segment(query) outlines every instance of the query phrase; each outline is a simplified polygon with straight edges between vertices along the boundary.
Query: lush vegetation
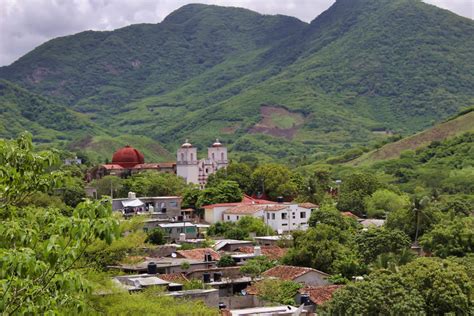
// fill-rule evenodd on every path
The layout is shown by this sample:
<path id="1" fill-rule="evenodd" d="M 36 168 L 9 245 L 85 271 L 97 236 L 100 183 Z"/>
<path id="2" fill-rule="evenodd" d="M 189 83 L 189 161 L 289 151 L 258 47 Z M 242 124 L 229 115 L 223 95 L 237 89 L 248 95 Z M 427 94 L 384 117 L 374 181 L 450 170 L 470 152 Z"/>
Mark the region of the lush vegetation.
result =
<path id="1" fill-rule="evenodd" d="M 352 151 L 337 161 L 344 161 L 360 154 L 358 146 L 386 139 L 385 130 L 406 134 L 420 130 L 444 119 L 473 104 L 473 65 L 469 61 L 474 59 L 473 22 L 419 1 L 411 0 L 340 0 L 309 24 L 290 17 L 262 15 L 243 9 L 192 4 L 185 6 L 169 15 L 162 23 L 134 25 L 110 32 L 85 32 L 52 40 L 25 55 L 12 65 L 0 68 L 0 77 L 82 113 L 83 118 L 100 126 L 103 132 L 112 136 L 139 135 L 164 144 L 171 153 L 184 138 L 190 138 L 202 150 L 218 135 L 238 157 L 250 152 L 264 159 L 271 158 L 295 164 L 311 161 L 336 150 L 352 147 Z M 277 118 L 270 116 L 272 122 L 259 133 L 257 123 L 263 123 L 263 104 L 290 113 Z M 95 148 L 91 137 L 81 134 L 75 144 L 84 149 Z M 78 125 L 79 119 L 52 121 L 62 130 L 71 125 Z M 22 99 L 14 98 L 8 107 L 14 111 L 24 105 Z M 110 156 L 110 146 L 103 146 L 104 159 Z M 18 131 L 18 127 L 2 133 L 11 136 Z M 46 137 L 48 141 L 62 136 L 57 133 Z M 38 116 L 39 124 L 50 124 Z M 57 116 L 67 111 L 53 111 Z M 93 136 L 101 133 L 94 129 Z"/>

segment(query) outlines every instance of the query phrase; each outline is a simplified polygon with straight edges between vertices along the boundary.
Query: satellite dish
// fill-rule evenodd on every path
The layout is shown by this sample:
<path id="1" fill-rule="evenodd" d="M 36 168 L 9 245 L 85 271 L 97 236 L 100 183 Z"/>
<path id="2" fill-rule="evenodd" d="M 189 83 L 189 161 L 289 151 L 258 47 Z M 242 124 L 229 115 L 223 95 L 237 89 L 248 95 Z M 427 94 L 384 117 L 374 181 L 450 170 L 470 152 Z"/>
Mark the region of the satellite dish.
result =
<path id="1" fill-rule="evenodd" d="M 172 258 L 176 258 L 177 256 L 177 255 L 174 251 L 171 255 Z"/>

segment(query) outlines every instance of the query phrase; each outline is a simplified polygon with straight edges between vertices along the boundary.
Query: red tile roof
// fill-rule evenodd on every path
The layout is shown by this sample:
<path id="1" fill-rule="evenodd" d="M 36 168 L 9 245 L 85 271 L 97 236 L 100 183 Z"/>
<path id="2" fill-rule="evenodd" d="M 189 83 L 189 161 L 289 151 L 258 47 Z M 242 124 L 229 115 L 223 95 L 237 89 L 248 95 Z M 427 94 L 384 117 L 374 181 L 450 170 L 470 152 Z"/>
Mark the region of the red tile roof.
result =
<path id="1" fill-rule="evenodd" d="M 299 207 L 304 208 L 311 209 L 316 208 L 319 206 L 317 205 L 312 203 L 306 202 L 307 203 L 302 203 L 298 204 Z"/>
<path id="2" fill-rule="evenodd" d="M 178 283 L 182 284 L 189 281 L 183 273 L 173 273 L 169 274 L 162 274 L 158 275 L 159 278 L 166 281 L 174 283 Z"/>
<path id="3" fill-rule="evenodd" d="M 334 292 L 339 289 L 343 287 L 343 285 L 326 285 L 324 286 L 311 287 L 309 286 L 300 289 L 300 293 L 304 294 L 308 294 L 311 301 L 317 305 L 321 305 L 328 301 L 332 298 Z"/>
<path id="4" fill-rule="evenodd" d="M 281 211 L 279 210 L 287 209 L 288 207 L 288 205 L 270 205 L 265 207 L 265 211 Z"/>
<path id="5" fill-rule="evenodd" d="M 214 261 L 219 261 L 220 257 L 219 253 L 210 248 L 195 248 L 197 249 L 185 250 L 180 250 L 176 251 L 176 252 L 179 256 L 187 259 L 202 260 L 204 261 L 204 255 L 208 253 L 212 255 L 211 256 Z"/>
<path id="6" fill-rule="evenodd" d="M 259 211 L 262 211 L 265 207 L 266 206 L 256 205 L 240 205 L 228 209 L 223 212 L 225 214 L 253 214 Z"/>
<path id="7" fill-rule="evenodd" d="M 286 280 L 293 280 L 309 272 L 316 272 L 323 275 L 328 276 L 328 274 L 318 270 L 306 267 L 280 265 L 266 271 L 261 275 L 269 277 L 274 277 Z"/>
<path id="8" fill-rule="evenodd" d="M 108 170 L 123 169 L 123 167 L 117 164 L 103 164 L 102 167 Z"/>
<path id="9" fill-rule="evenodd" d="M 288 249 L 283 248 L 276 246 L 261 246 L 261 254 L 272 260 L 276 260 L 280 259 L 285 255 L 288 250 Z M 249 254 L 254 253 L 254 247 L 250 246 L 242 246 L 237 249 L 238 252 L 247 253 Z"/>
<path id="10" fill-rule="evenodd" d="M 340 213 L 345 216 L 350 217 L 357 219 L 358 219 L 360 218 L 351 212 L 348 211 Z"/>
<path id="11" fill-rule="evenodd" d="M 261 204 L 259 205 L 266 204 L 274 204 L 277 202 L 260 199 L 256 199 L 244 194 L 243 198 L 241 202 L 227 203 L 220 203 L 202 206 L 206 209 L 217 207 L 234 206 L 246 205 L 250 205 Z"/>

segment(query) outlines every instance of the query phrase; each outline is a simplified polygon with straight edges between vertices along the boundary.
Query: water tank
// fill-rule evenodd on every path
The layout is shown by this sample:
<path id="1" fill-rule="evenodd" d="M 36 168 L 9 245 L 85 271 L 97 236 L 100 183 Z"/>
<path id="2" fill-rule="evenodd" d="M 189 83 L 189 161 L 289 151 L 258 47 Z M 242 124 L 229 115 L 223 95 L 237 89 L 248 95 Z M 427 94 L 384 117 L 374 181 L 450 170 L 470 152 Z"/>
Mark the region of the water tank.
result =
<path id="1" fill-rule="evenodd" d="M 311 304 L 310 298 L 308 294 L 301 294 L 300 297 L 300 304 L 309 305 Z"/>
<path id="2" fill-rule="evenodd" d="M 147 266 L 147 273 L 150 274 L 157 274 L 157 266 L 155 262 L 149 262 Z"/>
<path id="3" fill-rule="evenodd" d="M 210 283 L 210 275 L 211 277 L 210 273 L 203 273 L 203 282 L 206 283 Z"/>
<path id="4" fill-rule="evenodd" d="M 260 256 L 262 255 L 261 248 L 260 246 L 255 246 L 254 249 L 254 255 L 256 256 Z"/>
<path id="5" fill-rule="evenodd" d="M 218 308 L 221 309 L 226 309 L 226 305 L 222 302 L 219 302 Z"/>
<path id="6" fill-rule="evenodd" d="M 277 197 L 277 203 L 283 203 L 284 201 L 283 197 L 282 196 L 278 196 L 280 197 Z"/>
<path id="7" fill-rule="evenodd" d="M 136 193 L 134 192 L 128 192 L 128 199 L 136 199 Z"/>
<path id="8" fill-rule="evenodd" d="M 220 282 L 222 279 L 222 273 L 220 272 L 215 272 L 214 275 L 214 282 Z"/>

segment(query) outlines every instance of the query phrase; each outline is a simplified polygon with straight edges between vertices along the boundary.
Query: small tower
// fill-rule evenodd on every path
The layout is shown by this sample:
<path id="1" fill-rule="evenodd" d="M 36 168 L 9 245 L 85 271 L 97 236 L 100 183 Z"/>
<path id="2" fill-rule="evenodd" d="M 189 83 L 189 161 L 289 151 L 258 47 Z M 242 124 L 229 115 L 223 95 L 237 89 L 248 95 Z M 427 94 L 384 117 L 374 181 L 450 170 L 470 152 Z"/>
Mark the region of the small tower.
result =
<path id="1" fill-rule="evenodd" d="M 227 155 L 227 148 L 222 145 L 217 138 L 216 140 L 212 145 L 212 146 L 208 148 L 208 159 L 212 161 L 217 165 L 217 169 L 226 168 L 228 164 Z"/>
<path id="2" fill-rule="evenodd" d="M 197 156 L 197 148 L 192 146 L 192 144 L 186 139 L 185 143 L 183 143 L 177 152 L 177 175 L 183 177 L 186 181 L 186 183 L 193 183 L 197 184 L 199 183 L 198 179 L 199 171 Z"/>

